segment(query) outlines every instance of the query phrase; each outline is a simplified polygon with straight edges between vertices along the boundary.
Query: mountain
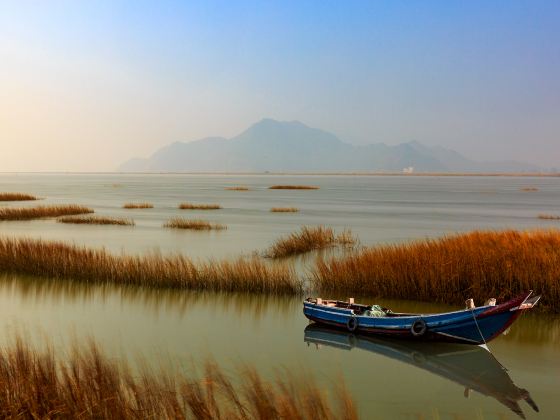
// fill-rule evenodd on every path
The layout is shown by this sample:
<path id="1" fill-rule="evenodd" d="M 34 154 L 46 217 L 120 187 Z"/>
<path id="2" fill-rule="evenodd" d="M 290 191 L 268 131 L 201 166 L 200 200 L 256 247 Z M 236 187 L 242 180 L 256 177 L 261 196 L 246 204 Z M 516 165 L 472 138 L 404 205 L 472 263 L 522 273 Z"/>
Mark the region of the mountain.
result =
<path id="1" fill-rule="evenodd" d="M 429 147 L 415 141 L 392 146 L 381 143 L 365 145 L 353 145 L 342 141 L 332 134 L 322 130 L 309 127 L 297 121 L 282 122 L 271 119 L 263 119 L 237 136 L 230 139 L 219 137 L 211 137 L 189 142 L 176 142 L 162 148 L 146 159 L 131 159 L 120 166 L 117 171 L 126 172 L 277 172 L 343 172 L 376 171 L 399 172 L 406 168 L 412 167 L 415 172 L 538 172 L 542 169 L 532 165 L 515 162 L 478 162 L 471 160 L 452 150 L 438 146 Z"/>

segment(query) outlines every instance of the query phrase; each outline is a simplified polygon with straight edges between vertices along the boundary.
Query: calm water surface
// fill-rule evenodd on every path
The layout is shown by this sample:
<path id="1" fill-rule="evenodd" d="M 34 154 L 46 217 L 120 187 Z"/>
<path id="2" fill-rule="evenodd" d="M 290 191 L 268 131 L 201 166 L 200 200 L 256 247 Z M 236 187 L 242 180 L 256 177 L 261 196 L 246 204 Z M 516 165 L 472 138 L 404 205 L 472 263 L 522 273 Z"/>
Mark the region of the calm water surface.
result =
<path id="1" fill-rule="evenodd" d="M 211 294 L 95 286 L 0 275 L 0 342 L 7 343 L 14 332 L 21 331 L 40 344 L 46 337 L 58 346 L 68 345 L 73 338 L 94 337 L 111 355 L 133 357 L 143 354 L 148 360 L 188 366 L 211 355 L 226 368 L 249 362 L 271 377 L 278 367 L 307 372 L 328 388 L 343 378 L 365 419 L 519 418 L 521 409 L 527 418 L 560 418 L 560 318 L 528 313 L 513 325 L 509 333 L 490 343 L 491 354 L 479 348 L 467 346 L 411 345 L 404 342 L 377 340 L 309 327 L 299 298 Z M 131 217 L 137 222 L 135 228 L 61 225 L 52 220 L 24 222 L 0 222 L 1 236 L 22 236 L 61 240 L 128 253 L 179 252 L 199 258 L 232 256 L 264 249 L 277 237 L 305 225 L 323 224 L 341 229 L 349 226 L 365 245 L 401 241 L 475 229 L 555 227 L 560 223 L 538 220 L 538 213 L 560 213 L 560 183 L 554 178 L 406 177 L 345 177 L 132 175 L 0 175 L 0 191 L 31 192 L 45 198 L 40 204 L 74 203 L 92 206 L 98 214 Z M 227 231 L 210 233 L 168 231 L 160 226 L 166 219 L 176 216 L 199 217 L 229 225 Z M 396 310 L 422 312 L 445 311 L 457 308 L 416 302 L 380 301 Z M 176 210 L 178 202 L 220 203 L 224 209 L 208 212 Z M 268 191 L 269 184 L 293 184 L 320 185 L 320 191 Z M 128 201 L 150 201 L 156 208 L 147 210 L 122 210 L 121 205 Z M 296 214 L 275 214 L 268 211 L 273 206 L 296 206 L 302 210 Z M 249 192 L 225 191 L 225 186 L 245 185 L 251 188 Z M 537 192 L 522 192 L 524 187 L 538 187 Z M 10 206 L 33 205 L 38 203 L 17 203 Z M 536 404 L 541 412 L 535 412 L 530 404 Z M 360 300 L 373 304 L 366 296 Z"/>
<path id="2" fill-rule="evenodd" d="M 343 378 L 364 419 L 478 418 L 491 419 L 516 418 L 521 409 L 528 418 L 557 418 L 560 414 L 558 391 L 560 387 L 560 318 L 528 314 L 515 323 L 509 333 L 490 343 L 492 354 L 476 346 L 412 344 L 402 341 L 378 340 L 310 327 L 303 315 L 301 299 L 256 296 L 209 294 L 124 288 L 112 286 L 94 286 L 8 276 L 0 279 L 0 331 L 6 332 L 1 338 L 2 343 L 8 342 L 20 330 L 41 345 L 47 339 L 59 346 L 69 345 L 74 338 L 81 342 L 93 336 L 110 355 L 134 360 L 140 355 L 157 365 L 161 364 L 186 368 L 211 356 L 230 372 L 241 363 L 253 363 L 264 375 L 272 377 L 283 368 L 312 375 L 329 390 Z M 452 310 L 457 308 L 416 302 L 380 301 L 399 310 L 427 312 Z M 535 413 L 527 401 L 534 402 L 541 412 Z"/>
<path id="3" fill-rule="evenodd" d="M 44 198 L 39 204 L 63 204 L 74 203 L 90 206 L 100 215 L 131 217 L 137 222 L 135 227 L 112 227 L 60 224 L 53 220 L 18 222 L 0 222 L 1 234 L 59 239 L 94 246 L 103 246 L 115 251 L 142 252 L 152 251 L 179 252 L 198 257 L 217 257 L 232 256 L 264 249 L 278 236 L 291 232 L 303 225 L 322 224 L 340 229 L 351 228 L 360 238 L 363 244 L 401 241 L 475 229 L 558 227 L 560 223 L 537 219 L 539 213 L 560 213 L 560 178 L 431 177 L 327 176 L 293 176 L 157 175 L 66 175 L 0 174 L 0 191 L 17 191 L 31 193 Z M 167 219 L 178 216 L 207 219 L 228 225 L 227 231 L 211 232 L 180 232 L 160 227 Z M 224 209 L 209 211 L 189 211 L 176 209 L 182 201 L 197 203 L 219 203 Z M 320 186 L 320 190 L 268 190 L 273 184 L 299 184 Z M 120 208 L 127 201 L 147 201 L 154 204 L 154 209 L 128 210 Z M 271 213 L 269 208 L 282 206 L 299 207 L 300 213 Z M 226 191 L 224 187 L 246 185 L 251 191 Z M 37 202 L 3 204 L 17 206 L 35 206 Z M 522 192 L 525 187 L 537 187 L 537 192 Z"/>

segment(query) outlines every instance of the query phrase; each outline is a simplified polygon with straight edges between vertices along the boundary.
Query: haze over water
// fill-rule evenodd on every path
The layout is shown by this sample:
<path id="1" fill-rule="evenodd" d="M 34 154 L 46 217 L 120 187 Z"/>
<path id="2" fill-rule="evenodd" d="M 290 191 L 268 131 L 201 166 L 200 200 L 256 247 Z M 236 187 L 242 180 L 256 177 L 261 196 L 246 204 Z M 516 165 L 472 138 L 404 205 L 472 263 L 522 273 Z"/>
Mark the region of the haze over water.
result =
<path id="1" fill-rule="evenodd" d="M 518 418 L 511 408 L 516 400 L 528 418 L 556 418 L 560 413 L 556 398 L 560 383 L 559 340 L 560 318 L 530 313 L 514 324 L 508 334 L 490 343 L 491 354 L 477 347 L 417 346 L 388 341 L 369 341 L 344 333 L 332 333 L 306 328 L 308 323 L 301 312 L 301 299 L 154 290 L 110 286 L 89 286 L 63 281 L 4 276 L 0 280 L 0 341 L 4 344 L 15 330 L 23 331 L 39 344 L 45 336 L 62 348 L 74 339 L 95 338 L 109 354 L 131 358 L 141 354 L 151 363 L 164 365 L 186 367 L 211 355 L 229 369 L 240 363 L 253 364 L 267 376 L 273 376 L 278 367 L 311 373 L 327 388 L 344 378 L 363 418 L 483 418 L 487 419 Z M 52 239 L 128 253 L 181 253 L 198 258 L 225 258 L 265 250 L 275 239 L 304 225 L 326 225 L 338 229 L 351 228 L 364 245 L 399 242 L 476 229 L 531 228 L 556 228 L 560 222 L 537 219 L 539 213 L 557 213 L 560 208 L 560 186 L 557 178 L 485 177 L 441 177 L 218 175 L 0 174 L 0 191 L 28 192 L 45 198 L 39 202 L 3 204 L 11 206 L 70 203 L 92 206 L 97 214 L 134 218 L 136 227 L 65 225 L 52 219 L 23 222 L 0 222 L 0 235 Z M 161 227 L 166 220 L 176 216 L 202 218 L 228 225 L 228 230 L 216 232 L 179 232 Z M 382 300 L 356 296 L 365 303 L 381 303 L 396 310 L 426 312 L 460 309 L 446 305 Z M 221 210 L 189 211 L 176 209 L 183 202 L 222 204 Z M 320 186 L 319 190 L 268 190 L 273 184 L 300 184 Z M 122 205 L 129 201 L 154 203 L 154 209 L 124 210 Z M 286 214 L 270 213 L 270 207 L 297 206 L 301 212 Z M 536 414 L 523 399 L 526 389 L 541 411 Z M 224 188 L 243 185 L 250 191 L 229 191 Z M 522 189 L 537 187 L 538 191 L 526 192 Z"/>

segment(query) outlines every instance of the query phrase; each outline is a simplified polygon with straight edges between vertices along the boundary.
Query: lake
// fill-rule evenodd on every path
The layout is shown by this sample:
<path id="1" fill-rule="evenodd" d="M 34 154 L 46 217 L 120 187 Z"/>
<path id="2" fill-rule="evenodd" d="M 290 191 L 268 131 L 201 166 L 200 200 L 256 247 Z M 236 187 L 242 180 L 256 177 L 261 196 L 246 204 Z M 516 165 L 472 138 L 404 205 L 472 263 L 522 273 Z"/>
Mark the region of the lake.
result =
<path id="1" fill-rule="evenodd" d="M 205 360 L 210 355 L 227 368 L 250 362 L 270 377 L 284 368 L 312 375 L 327 388 L 343 380 L 357 403 L 362 418 L 438 419 L 443 418 L 519 418 L 521 409 L 527 418 L 557 418 L 560 414 L 557 398 L 560 380 L 560 317 L 530 313 L 521 317 L 506 334 L 489 343 L 491 354 L 480 347 L 418 344 L 369 338 L 312 327 L 303 316 L 301 299 L 129 288 L 106 285 L 88 286 L 81 284 L 0 274 L 0 342 L 4 344 L 19 330 L 40 344 L 46 337 L 58 347 L 92 337 L 110 354 L 133 359 L 141 354 L 149 361 L 185 366 Z M 462 177 L 210 175 L 0 174 L 0 191 L 20 191 L 44 197 L 40 202 L 5 203 L 1 205 L 26 206 L 41 204 L 81 204 L 93 207 L 98 215 L 130 217 L 137 223 L 135 227 L 67 225 L 49 219 L 24 222 L 0 222 L 2 236 L 38 237 L 109 249 L 118 253 L 181 253 L 197 258 L 224 258 L 264 251 L 273 240 L 304 225 L 327 225 L 339 230 L 350 227 L 364 245 L 399 242 L 477 229 L 520 229 L 560 227 L 560 222 L 537 219 L 538 213 L 560 214 L 560 184 L 556 178 L 490 177 Z M 228 230 L 216 232 L 179 232 L 161 227 L 167 219 L 178 216 L 202 218 L 228 225 Z M 453 310 L 457 307 L 409 301 L 377 301 L 398 311 L 432 312 Z M 210 211 L 188 211 L 176 209 L 182 201 L 197 203 L 219 203 L 223 209 Z M 319 190 L 268 190 L 273 184 L 300 184 L 320 186 Z M 124 210 L 121 206 L 130 201 L 154 203 L 154 209 Z M 284 214 L 270 213 L 270 207 L 298 207 L 301 212 Z M 229 191 L 224 188 L 245 185 L 250 191 Z M 368 296 L 356 298 L 365 303 L 374 303 Z M 299 261 L 303 273 L 307 260 Z M 530 404 L 536 404 L 541 412 L 534 411 Z M 539 188 L 528 193 L 522 188 Z"/>

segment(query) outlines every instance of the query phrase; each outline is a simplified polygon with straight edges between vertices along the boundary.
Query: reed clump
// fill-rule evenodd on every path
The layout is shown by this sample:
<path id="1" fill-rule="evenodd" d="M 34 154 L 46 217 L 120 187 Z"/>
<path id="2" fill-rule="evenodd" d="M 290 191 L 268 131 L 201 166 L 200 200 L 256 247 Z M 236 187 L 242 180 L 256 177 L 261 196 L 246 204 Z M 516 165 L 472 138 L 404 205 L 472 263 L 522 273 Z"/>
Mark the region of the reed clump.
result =
<path id="1" fill-rule="evenodd" d="M 527 192 L 534 192 L 539 191 L 539 188 L 533 187 L 525 187 L 520 189 L 522 190 L 520 191 Z"/>
<path id="2" fill-rule="evenodd" d="M 500 232 L 494 231 L 478 231 L 435 239 L 418 241 L 406 244 L 379 246 L 365 249 L 358 253 L 338 258 L 318 259 L 313 274 L 312 283 L 317 290 L 333 293 L 372 295 L 389 298 L 434 301 L 461 305 L 466 298 L 474 298 L 476 304 L 481 304 L 491 296 L 501 300 L 532 290 L 544 295 L 537 308 L 560 313 L 560 231 L 519 231 L 509 230 Z"/>
<path id="3" fill-rule="evenodd" d="M 125 203 L 123 206 L 124 209 L 150 209 L 154 207 L 155 206 L 151 203 L 143 202 L 145 203 L 135 203 L 129 202 L 131 203 Z"/>
<path id="4" fill-rule="evenodd" d="M 0 418 L 16 418 L 145 419 L 149 418 L 206 420 L 221 419 L 295 419 L 312 418 L 353 420 L 358 418 L 354 402 L 343 385 L 335 387 L 328 394 L 323 392 L 312 378 L 300 378 L 288 371 L 274 381 L 264 379 L 253 366 L 247 366 L 228 373 L 214 361 L 208 359 L 201 372 L 151 370 L 146 366 L 134 373 L 125 360 L 109 358 L 93 340 L 87 345 L 75 345 L 71 352 L 56 353 L 50 344 L 44 351 L 33 348 L 19 336 L 14 342 L 0 349 Z"/>
<path id="5" fill-rule="evenodd" d="M 185 229 L 196 230 L 221 230 L 228 229 L 226 225 L 215 223 L 211 223 L 205 220 L 177 218 L 173 218 L 166 222 L 163 226 L 167 228 Z"/>
<path id="6" fill-rule="evenodd" d="M 0 238 L 0 272 L 79 281 L 86 283 L 109 283 L 121 285 L 142 286 L 157 288 L 182 289 L 209 291 L 244 292 L 297 295 L 303 293 L 303 285 L 292 265 L 270 263 L 257 257 L 228 260 L 212 260 L 195 262 L 183 255 L 164 256 L 151 254 L 139 256 L 113 255 L 102 249 L 91 249 L 63 243 L 29 239 Z"/>
<path id="7" fill-rule="evenodd" d="M 293 207 L 274 207 L 270 209 L 270 213 L 271 212 L 290 213 L 299 212 L 299 208 Z"/>
<path id="8" fill-rule="evenodd" d="M 41 218 L 56 217 L 70 215 L 87 214 L 94 213 L 93 209 L 84 206 L 74 205 L 61 205 L 59 206 L 41 206 L 31 207 L 13 208 L 9 207 L 0 209 L 0 221 L 5 220 L 29 220 Z"/>
<path id="9" fill-rule="evenodd" d="M 538 217 L 539 219 L 548 220 L 560 220 L 560 215 L 543 214 L 539 214 Z"/>
<path id="10" fill-rule="evenodd" d="M 0 193 L 0 201 L 34 201 L 39 199 L 35 196 L 29 194 L 21 193 L 16 193 L 2 192 L 4 193 Z"/>
<path id="11" fill-rule="evenodd" d="M 132 219 L 120 218 L 105 217 L 97 216 L 65 216 L 57 219 L 58 223 L 75 224 L 82 224 L 105 225 L 112 225 L 131 226 L 136 225 Z"/>
<path id="12" fill-rule="evenodd" d="M 271 258 L 281 258 L 305 253 L 310 251 L 322 249 L 340 245 L 345 246 L 353 246 L 358 242 L 353 236 L 350 230 L 346 230 L 341 233 L 336 235 L 333 229 L 322 226 L 312 227 L 303 226 L 299 231 L 290 234 L 275 241 L 265 255 Z"/>
<path id="13" fill-rule="evenodd" d="M 186 203 L 182 203 L 179 205 L 179 209 L 186 210 L 210 210 L 221 209 L 222 207 L 221 205 L 217 204 L 200 204 Z"/>
<path id="14" fill-rule="evenodd" d="M 316 190 L 320 188 L 318 186 L 300 185 L 274 185 L 269 187 L 269 189 L 278 190 Z"/>
<path id="15" fill-rule="evenodd" d="M 249 188 L 245 186 L 234 186 L 232 187 L 228 187 L 224 188 L 225 190 L 234 191 L 249 191 Z"/>

